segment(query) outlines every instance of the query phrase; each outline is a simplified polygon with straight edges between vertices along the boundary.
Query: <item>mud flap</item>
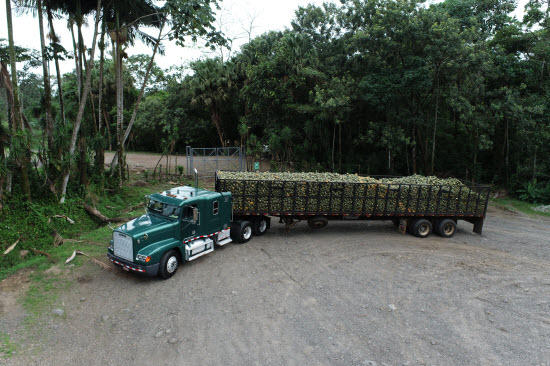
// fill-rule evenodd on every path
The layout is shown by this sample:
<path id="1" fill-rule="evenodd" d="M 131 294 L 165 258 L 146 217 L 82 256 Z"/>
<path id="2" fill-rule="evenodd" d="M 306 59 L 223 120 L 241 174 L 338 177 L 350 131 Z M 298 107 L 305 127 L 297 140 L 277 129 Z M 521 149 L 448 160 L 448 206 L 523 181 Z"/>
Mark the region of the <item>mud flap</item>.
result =
<path id="1" fill-rule="evenodd" d="M 482 234 L 483 225 L 484 221 L 484 218 L 478 218 L 480 219 L 476 219 L 473 223 L 474 224 L 473 228 L 473 232 L 480 235 Z"/>
<path id="2" fill-rule="evenodd" d="M 400 219 L 399 221 L 399 225 L 398 232 L 404 235 L 406 234 L 407 224 L 407 220 L 405 219 Z"/>

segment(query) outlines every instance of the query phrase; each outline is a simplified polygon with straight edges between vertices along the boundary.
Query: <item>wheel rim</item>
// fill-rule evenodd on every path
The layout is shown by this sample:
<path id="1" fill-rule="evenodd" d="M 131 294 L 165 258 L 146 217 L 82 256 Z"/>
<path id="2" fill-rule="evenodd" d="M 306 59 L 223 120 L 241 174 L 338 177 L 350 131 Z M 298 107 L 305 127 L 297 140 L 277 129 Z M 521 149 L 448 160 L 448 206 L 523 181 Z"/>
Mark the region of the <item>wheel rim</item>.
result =
<path id="1" fill-rule="evenodd" d="M 443 231 L 445 235 L 451 235 L 454 231 L 454 225 L 453 225 L 450 223 L 449 223 L 444 226 Z"/>
<path id="2" fill-rule="evenodd" d="M 243 234 L 243 236 L 245 240 L 247 240 L 251 237 L 252 231 L 252 230 L 250 226 L 248 226 L 244 229 Z"/>
<path id="3" fill-rule="evenodd" d="M 429 233 L 430 229 L 428 224 L 421 224 L 418 231 L 421 236 L 427 236 Z"/>
<path id="4" fill-rule="evenodd" d="M 312 226 L 315 228 L 321 228 L 325 226 L 326 224 L 327 223 L 322 220 L 313 220 L 312 222 Z"/>
<path id="5" fill-rule="evenodd" d="M 178 262 L 176 257 L 174 256 L 172 256 L 168 259 L 166 267 L 168 273 L 174 273 L 178 266 Z"/>
<path id="6" fill-rule="evenodd" d="M 266 230 L 267 226 L 267 222 L 263 219 L 261 219 L 259 223 L 259 231 L 263 233 Z"/>

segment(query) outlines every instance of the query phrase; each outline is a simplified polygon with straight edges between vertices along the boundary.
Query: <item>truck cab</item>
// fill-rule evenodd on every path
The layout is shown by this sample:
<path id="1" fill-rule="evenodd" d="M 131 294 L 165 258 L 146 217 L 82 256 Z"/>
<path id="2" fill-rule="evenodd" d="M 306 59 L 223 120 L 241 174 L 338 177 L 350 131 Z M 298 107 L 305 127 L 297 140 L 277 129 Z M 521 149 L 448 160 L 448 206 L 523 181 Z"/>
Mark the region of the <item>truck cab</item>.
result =
<path id="1" fill-rule="evenodd" d="M 192 260 L 214 251 L 215 246 L 225 245 L 231 242 L 232 202 L 231 192 L 215 192 L 187 186 L 182 186 L 147 196 L 145 204 L 146 210 L 145 214 L 115 229 L 109 246 L 107 255 L 111 262 L 127 271 L 168 278 L 174 274 L 181 263 Z M 237 241 L 244 236 L 239 231 Z"/>

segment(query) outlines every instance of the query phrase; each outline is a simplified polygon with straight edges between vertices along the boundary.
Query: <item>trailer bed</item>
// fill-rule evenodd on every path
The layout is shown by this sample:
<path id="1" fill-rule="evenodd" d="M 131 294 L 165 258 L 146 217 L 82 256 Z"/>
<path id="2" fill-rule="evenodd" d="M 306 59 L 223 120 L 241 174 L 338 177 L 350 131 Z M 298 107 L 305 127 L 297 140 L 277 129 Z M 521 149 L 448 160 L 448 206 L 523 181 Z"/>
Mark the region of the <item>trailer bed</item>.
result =
<path id="1" fill-rule="evenodd" d="M 444 185 L 379 183 L 335 182 L 323 182 L 247 179 L 225 179 L 216 174 L 215 189 L 219 192 L 231 191 L 233 196 L 233 214 L 239 216 L 249 216 L 262 215 L 306 219 L 311 216 L 324 216 L 328 219 L 390 219 L 422 217 L 442 217 L 468 221 L 474 224 L 474 231 L 480 233 L 486 213 L 491 187 L 463 181 L 464 186 L 456 187 Z"/>

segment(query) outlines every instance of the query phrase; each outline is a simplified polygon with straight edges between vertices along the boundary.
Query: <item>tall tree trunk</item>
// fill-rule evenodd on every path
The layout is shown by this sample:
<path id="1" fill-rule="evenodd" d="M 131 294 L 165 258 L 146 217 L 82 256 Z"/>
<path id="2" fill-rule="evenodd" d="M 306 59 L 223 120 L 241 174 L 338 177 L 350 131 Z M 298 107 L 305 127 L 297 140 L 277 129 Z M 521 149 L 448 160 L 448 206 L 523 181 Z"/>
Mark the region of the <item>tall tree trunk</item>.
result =
<path id="1" fill-rule="evenodd" d="M 335 146 L 336 128 L 336 123 L 334 123 L 333 126 L 333 131 L 332 148 L 332 172 L 336 171 L 335 170 Z"/>
<path id="2" fill-rule="evenodd" d="M 533 162 L 533 170 L 532 179 L 534 180 L 536 176 L 536 172 L 537 156 L 537 149 L 535 145 L 534 157 Z"/>
<path id="3" fill-rule="evenodd" d="M 8 131 L 4 129 L 4 128 L 0 123 L 0 164 L 4 164 L 6 160 L 5 159 L 5 144 L 8 140 Z M 2 211 L 3 205 L 2 206 L 3 198 L 3 193 L 4 183 L 6 179 L 6 175 L 3 175 L 0 169 L 0 212 Z M 0 73 L 2 73 L 3 64 L 0 64 Z M 2 77 L 0 74 L 0 80 Z M 7 97 L 7 92 L 6 95 Z"/>
<path id="4" fill-rule="evenodd" d="M 223 134 L 221 126 L 221 118 L 218 111 L 217 112 L 217 108 L 214 104 L 211 107 L 211 120 L 214 125 L 216 128 L 222 147 L 225 147 L 225 143 Z"/>
<path id="5" fill-rule="evenodd" d="M 99 144 L 96 150 L 95 161 L 95 167 L 96 173 L 100 176 L 102 176 L 104 171 L 105 157 L 105 149 L 103 144 L 104 138 L 104 130 L 102 120 L 102 114 L 103 110 L 102 101 L 103 96 L 104 60 L 105 37 L 106 25 L 105 18 L 102 21 L 102 30 L 99 44 L 100 54 L 99 74 L 98 89 L 98 132 L 101 139 L 101 144 Z"/>
<path id="6" fill-rule="evenodd" d="M 339 170 L 341 173 L 342 155 L 342 125 L 341 120 L 338 124 L 339 132 L 339 162 L 338 167 L 339 165 Z"/>
<path id="7" fill-rule="evenodd" d="M 120 32 L 119 14 L 117 10 L 116 19 L 116 30 L 115 34 L 116 48 L 116 91 L 117 113 L 117 148 L 118 160 L 120 163 L 118 167 L 118 175 L 119 187 L 122 187 L 124 163 L 123 124 L 123 97 L 122 64 L 122 49 Z"/>
<path id="8" fill-rule="evenodd" d="M 146 86 L 150 75 L 151 70 L 154 64 L 154 59 L 159 47 L 162 35 L 162 31 L 165 25 L 165 21 L 163 21 L 153 50 L 153 53 L 149 62 L 140 92 L 137 100 L 134 106 L 133 112 L 129 123 L 125 131 L 123 138 L 123 145 L 127 141 L 136 118 L 137 114 L 144 92 Z M 114 154 L 111 164 L 111 168 L 118 164 L 118 155 Z"/>
<path id="9" fill-rule="evenodd" d="M 412 133 L 413 140 L 412 151 L 412 168 L 413 174 L 417 174 L 416 154 L 416 122 L 413 122 Z"/>
<path id="10" fill-rule="evenodd" d="M 478 135 L 477 128 L 474 135 L 474 151 L 473 162 L 473 166 L 471 174 L 471 181 L 474 182 L 476 181 L 477 175 L 477 166 L 478 146 Z"/>
<path id="11" fill-rule="evenodd" d="M 107 137 L 109 144 L 109 148 L 108 146 L 109 151 L 112 151 L 112 138 L 110 130 L 110 123 L 108 117 L 108 116 L 106 113 L 105 108 L 103 108 L 103 115 L 105 123 L 105 127 L 107 131 Z"/>
<path id="12" fill-rule="evenodd" d="M 81 83 L 81 70 L 79 66 L 78 57 L 78 49 L 75 37 L 73 24 L 71 24 L 70 27 L 73 45 L 74 58 L 75 62 L 75 67 L 77 79 L 77 85 L 78 99 L 80 102 L 81 98 L 81 90 L 82 92 Z"/>
<path id="13" fill-rule="evenodd" d="M 94 56 L 96 45 L 101 6 L 101 0 L 98 0 L 96 11 L 96 15 L 93 40 L 90 57 L 90 64 L 86 73 L 86 80 L 84 85 L 82 98 L 80 100 L 79 109 L 73 128 L 68 155 L 70 159 L 74 154 L 76 147 L 76 143 L 82 120 L 85 106 L 90 87 L 91 71 L 93 67 Z M 66 191 L 70 174 L 70 167 L 67 167 L 64 172 L 61 188 L 61 195 L 60 204 L 65 202 Z"/>
<path id="14" fill-rule="evenodd" d="M 86 187 L 88 186 L 88 178 L 87 171 L 88 165 L 86 161 L 86 150 L 87 152 L 86 140 L 83 134 L 81 134 L 79 139 L 80 161 L 79 169 L 80 171 L 80 185 Z"/>
<path id="15" fill-rule="evenodd" d="M 82 33 L 82 29 L 83 19 L 81 12 L 81 1 L 76 1 L 76 14 L 77 36 L 78 40 L 77 44 L 78 48 L 78 53 L 74 56 L 78 58 L 78 67 L 80 71 L 79 74 L 79 84 L 82 89 L 84 75 L 83 58 L 83 54 L 85 50 L 84 45 Z M 82 95 L 79 96 L 82 98 Z"/>
<path id="16" fill-rule="evenodd" d="M 8 33 L 9 47 L 13 98 L 13 122 L 15 129 L 24 131 L 24 126 L 22 121 L 19 97 L 19 90 L 17 76 L 16 59 L 13 35 L 13 31 L 12 16 L 10 0 L 6 0 L 6 14 Z M 28 156 L 24 156 L 19 163 L 21 174 L 21 188 L 26 200 L 30 201 L 30 187 L 28 175 Z M 24 142 L 28 145 L 28 141 Z"/>
<path id="17" fill-rule="evenodd" d="M 59 56 L 56 48 L 54 47 L 53 51 L 53 55 L 56 69 L 57 82 L 58 90 L 58 95 L 60 107 L 60 113 L 62 122 L 65 127 L 66 122 L 65 117 L 65 110 L 63 94 L 62 87 L 62 77 L 60 69 L 59 60 Z M 59 44 L 59 39 L 55 32 L 53 21 L 53 17 L 51 9 L 48 2 L 46 5 L 49 25 L 53 43 Z"/>
<path id="18" fill-rule="evenodd" d="M 434 175 L 435 159 L 436 139 L 436 135 L 438 120 L 439 95 L 439 78 L 437 81 L 436 103 L 435 107 L 434 126 L 432 143 L 431 162 L 431 175 Z"/>
<path id="19" fill-rule="evenodd" d="M 53 135 L 53 120 L 51 100 L 51 89 L 48 62 L 45 48 L 46 46 L 45 41 L 43 21 L 43 13 L 42 2 L 41 0 L 37 0 L 36 5 L 38 14 L 41 50 L 43 71 L 44 89 L 44 99 L 46 119 L 46 126 L 45 130 L 48 144 L 47 155 L 48 166 L 46 174 L 53 178 L 52 174 L 55 170 L 54 158 L 57 154 L 55 149 Z M 55 186 L 53 183 L 50 187 L 55 193 Z"/>

